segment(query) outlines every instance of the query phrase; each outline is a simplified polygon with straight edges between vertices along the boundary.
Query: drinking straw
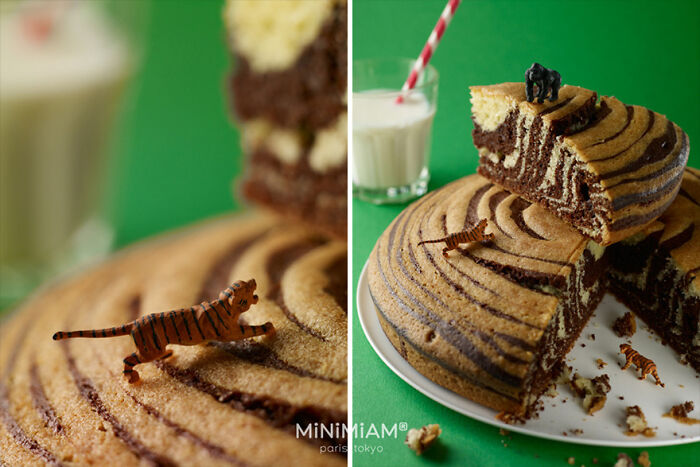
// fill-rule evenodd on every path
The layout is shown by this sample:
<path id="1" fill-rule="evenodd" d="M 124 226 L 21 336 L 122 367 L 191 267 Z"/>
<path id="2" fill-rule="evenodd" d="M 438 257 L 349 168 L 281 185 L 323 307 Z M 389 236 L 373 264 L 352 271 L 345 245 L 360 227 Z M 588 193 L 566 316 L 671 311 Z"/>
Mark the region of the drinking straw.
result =
<path id="1" fill-rule="evenodd" d="M 452 18 L 461 0 L 449 0 L 422 50 L 401 90 L 401 94 L 397 98 L 397 103 L 403 103 L 405 93 L 414 88 L 418 78 L 429 61 Z"/>

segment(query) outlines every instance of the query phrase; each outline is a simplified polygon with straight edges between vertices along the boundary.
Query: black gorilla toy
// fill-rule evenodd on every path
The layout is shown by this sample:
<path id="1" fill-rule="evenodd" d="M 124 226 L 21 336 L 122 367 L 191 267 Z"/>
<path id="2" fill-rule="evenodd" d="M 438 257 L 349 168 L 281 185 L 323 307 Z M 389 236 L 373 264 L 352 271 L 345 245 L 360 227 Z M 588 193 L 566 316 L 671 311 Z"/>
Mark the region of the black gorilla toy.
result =
<path id="1" fill-rule="evenodd" d="M 533 63 L 531 67 L 525 72 L 526 88 L 527 101 L 532 103 L 534 99 L 533 88 L 534 83 L 538 86 L 538 103 L 543 103 L 551 89 L 549 100 L 554 101 L 558 99 L 558 94 L 561 83 L 561 76 L 557 71 L 548 69 L 537 63 Z"/>

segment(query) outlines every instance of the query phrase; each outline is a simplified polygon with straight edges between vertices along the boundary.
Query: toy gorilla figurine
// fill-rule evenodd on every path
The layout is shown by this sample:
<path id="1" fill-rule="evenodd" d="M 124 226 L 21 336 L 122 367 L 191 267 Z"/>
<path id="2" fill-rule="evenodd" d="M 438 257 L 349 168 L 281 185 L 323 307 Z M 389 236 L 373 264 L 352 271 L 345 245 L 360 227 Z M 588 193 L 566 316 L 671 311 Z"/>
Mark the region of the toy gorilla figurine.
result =
<path id="1" fill-rule="evenodd" d="M 538 103 L 543 103 L 549 92 L 551 90 L 549 101 L 556 101 L 558 98 L 558 94 L 561 83 L 561 76 L 557 71 L 548 69 L 537 63 L 533 63 L 531 67 L 525 72 L 527 102 L 533 102 L 534 99 L 533 88 L 534 83 L 538 86 Z"/>

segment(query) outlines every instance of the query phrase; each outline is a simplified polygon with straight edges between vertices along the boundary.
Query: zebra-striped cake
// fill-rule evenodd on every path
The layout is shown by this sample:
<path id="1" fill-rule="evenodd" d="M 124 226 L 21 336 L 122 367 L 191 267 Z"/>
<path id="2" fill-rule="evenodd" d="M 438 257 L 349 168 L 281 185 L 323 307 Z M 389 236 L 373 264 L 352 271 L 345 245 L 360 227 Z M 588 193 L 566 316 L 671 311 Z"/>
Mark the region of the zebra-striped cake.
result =
<path id="1" fill-rule="evenodd" d="M 248 159 L 246 173 L 242 185 L 242 193 L 249 199 L 290 217 L 303 220 L 340 238 L 347 237 L 347 5 L 345 0 L 227 0 L 224 15 L 235 65 L 229 84 L 232 100 L 232 108 L 241 130 L 243 149 Z"/>
<path id="2" fill-rule="evenodd" d="M 342 453 L 346 443 L 342 426 L 347 417 L 347 372 L 346 243 L 324 240 L 307 229 L 258 215 L 227 218 L 130 248 L 108 262 L 46 288 L 24 304 L 0 330 L 0 458 L 2 465 L 54 464 L 135 465 L 141 463 L 164 465 L 345 465 Z M 51 334 L 58 329 L 89 329 L 116 325 L 150 313 L 190 306 L 214 298 L 235 279 L 256 278 L 259 302 L 242 316 L 248 324 L 275 323 L 276 337 L 173 347 L 173 358 L 139 365 L 140 383 L 131 385 L 122 376 L 122 357 L 135 349 L 130 338 L 51 340 Z M 323 438 L 307 428 L 316 423 L 326 426 Z"/>
<path id="3" fill-rule="evenodd" d="M 370 257 L 368 268 L 370 290 L 383 329 L 401 355 L 420 372 L 439 384 L 491 408 L 519 415 L 527 415 L 540 393 L 549 385 L 556 364 L 570 348 L 604 293 L 606 261 L 605 249 L 582 235 L 541 207 L 510 193 L 479 175 L 471 175 L 456 181 L 415 201 L 398 216 L 379 239 Z M 496 235 L 490 242 L 469 244 L 442 255 L 442 245 L 418 242 L 442 237 L 477 224 L 482 219 L 488 219 L 487 231 Z"/>
<path id="4" fill-rule="evenodd" d="M 700 170 L 688 167 L 685 171 L 679 194 L 671 205 L 656 222 L 641 232 L 610 247 L 609 256 L 612 268 L 609 276 L 611 292 L 637 314 L 691 365 L 700 373 Z"/>
<path id="5" fill-rule="evenodd" d="M 679 127 L 662 115 L 642 107 L 626 105 L 615 98 L 603 96 L 598 103 L 596 92 L 573 86 L 563 86 L 556 101 L 539 104 L 526 102 L 525 83 L 503 83 L 494 85 L 471 87 L 472 117 L 474 124 L 473 140 L 480 153 L 480 174 L 531 201 L 542 205 L 589 237 L 604 245 L 612 244 L 642 230 L 662 214 L 677 194 L 689 152 L 689 138 Z"/>

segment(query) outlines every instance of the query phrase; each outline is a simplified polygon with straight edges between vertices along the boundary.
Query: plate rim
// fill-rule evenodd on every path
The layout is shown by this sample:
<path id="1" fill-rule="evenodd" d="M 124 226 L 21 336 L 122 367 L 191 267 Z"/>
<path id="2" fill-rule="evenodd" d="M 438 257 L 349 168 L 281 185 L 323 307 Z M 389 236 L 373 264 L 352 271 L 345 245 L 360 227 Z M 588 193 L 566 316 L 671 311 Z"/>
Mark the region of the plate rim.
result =
<path id="1" fill-rule="evenodd" d="M 384 340 L 383 344 L 388 344 L 390 349 L 387 356 L 379 347 L 379 342 L 375 342 L 374 335 L 369 329 L 369 325 L 381 327 L 373 305 L 371 310 L 361 310 L 362 297 L 369 292 L 367 273 L 369 257 L 364 264 L 358 278 L 355 296 L 355 306 L 358 318 L 365 337 L 374 351 L 384 363 L 388 367 L 401 379 L 423 395 L 440 404 L 462 415 L 484 423 L 510 431 L 543 439 L 581 445 L 629 448 L 645 447 L 649 448 L 680 445 L 700 442 L 700 437 L 691 437 L 660 440 L 655 442 L 647 440 L 638 441 L 633 439 L 629 441 L 599 440 L 571 437 L 534 430 L 517 425 L 510 425 L 495 419 L 496 411 L 487 407 L 483 408 L 492 412 L 494 416 L 488 417 L 470 411 L 466 408 L 454 403 L 449 399 L 456 397 L 461 399 L 470 404 L 478 404 L 437 384 L 420 373 L 401 357 L 382 330 L 379 339 Z M 376 324 L 367 322 L 376 320 Z M 373 317 L 365 316 L 366 313 Z"/>

